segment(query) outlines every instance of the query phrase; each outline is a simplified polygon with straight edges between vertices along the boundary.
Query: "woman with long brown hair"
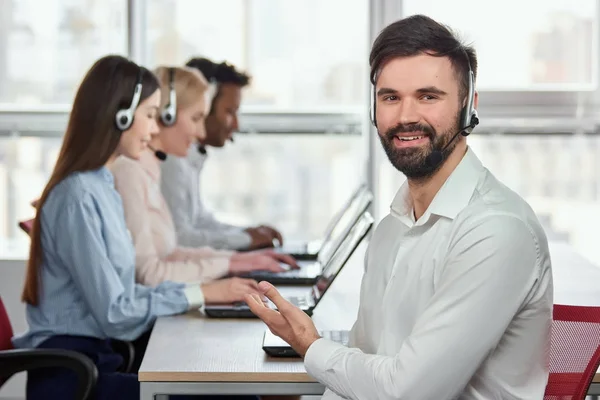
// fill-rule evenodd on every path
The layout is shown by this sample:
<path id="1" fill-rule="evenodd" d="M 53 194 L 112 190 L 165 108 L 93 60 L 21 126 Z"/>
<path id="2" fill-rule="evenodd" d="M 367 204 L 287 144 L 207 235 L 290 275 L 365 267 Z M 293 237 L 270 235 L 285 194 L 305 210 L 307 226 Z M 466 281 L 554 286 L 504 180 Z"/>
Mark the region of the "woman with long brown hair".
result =
<path id="1" fill-rule="evenodd" d="M 137 375 L 116 373 L 123 359 L 110 348 L 110 339 L 133 340 L 149 330 L 158 316 L 177 314 L 196 307 L 202 302 L 202 292 L 198 284 L 188 285 L 167 281 L 153 288 L 135 284 L 135 251 L 124 220 L 121 198 L 114 188 L 113 176 L 108 168 L 119 155 L 138 160 L 153 135 L 158 133 L 156 118 L 160 102 L 159 82 L 151 72 L 122 57 L 109 55 L 97 61 L 84 78 L 75 97 L 63 143 L 56 165 L 39 201 L 37 214 L 32 231 L 30 256 L 23 295 L 27 308 L 28 331 L 12 339 L 16 348 L 62 348 L 84 353 L 96 364 L 99 376 L 94 398 L 115 400 L 139 398 L 139 385 Z M 27 387 L 28 399 L 72 399 L 76 384 L 74 375 L 59 369 L 41 369 L 29 373 Z M 246 292 L 256 292 L 256 282 L 244 279 Z"/>

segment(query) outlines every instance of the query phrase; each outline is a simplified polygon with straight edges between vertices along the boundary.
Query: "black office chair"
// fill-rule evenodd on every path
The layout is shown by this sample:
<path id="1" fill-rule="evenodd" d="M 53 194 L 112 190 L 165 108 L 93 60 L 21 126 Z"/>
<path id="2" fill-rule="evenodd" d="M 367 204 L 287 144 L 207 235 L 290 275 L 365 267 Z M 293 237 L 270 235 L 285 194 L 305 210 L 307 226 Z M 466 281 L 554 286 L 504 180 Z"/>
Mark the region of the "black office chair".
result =
<path id="1" fill-rule="evenodd" d="M 134 346 L 131 342 L 112 339 L 110 342 L 111 346 L 116 353 L 120 354 L 123 358 L 123 363 L 117 371 L 124 373 L 128 373 L 137 372 L 132 370 L 135 359 L 135 350 Z"/>
<path id="2" fill-rule="evenodd" d="M 0 387 L 13 375 L 19 372 L 29 371 L 34 369 L 58 367 L 67 368 L 75 372 L 77 376 L 78 386 L 76 394 L 76 400 L 86 400 L 90 398 L 96 384 L 98 372 L 94 363 L 86 356 L 80 353 L 74 351 L 58 349 L 14 349 L 12 345 L 11 339 L 13 335 L 13 330 L 1 297 L 0 298 Z"/>
<path id="3" fill-rule="evenodd" d="M 0 350 L 0 387 L 15 373 L 27 371 L 40 368 L 50 368 L 57 367 L 68 368 L 76 373 L 78 385 L 75 400 L 89 400 L 96 384 L 97 378 L 97 369 L 93 362 L 86 356 L 75 351 L 58 349 L 11 349 L 11 350 Z"/>

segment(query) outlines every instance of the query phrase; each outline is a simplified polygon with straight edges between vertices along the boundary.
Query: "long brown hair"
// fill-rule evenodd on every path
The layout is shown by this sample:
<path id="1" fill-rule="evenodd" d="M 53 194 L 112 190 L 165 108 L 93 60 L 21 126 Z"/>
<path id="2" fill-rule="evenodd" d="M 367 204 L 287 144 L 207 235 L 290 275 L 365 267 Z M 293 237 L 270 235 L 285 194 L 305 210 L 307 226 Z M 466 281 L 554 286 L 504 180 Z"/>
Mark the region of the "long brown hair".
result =
<path id="1" fill-rule="evenodd" d="M 41 216 L 43 206 L 53 188 L 66 177 L 75 172 L 94 170 L 104 166 L 114 154 L 120 141 L 120 131 L 116 125 L 115 118 L 118 110 L 130 108 L 136 83 L 141 77 L 142 87 L 140 102 L 152 95 L 159 87 L 156 77 L 148 70 L 121 56 L 110 55 L 97 60 L 85 76 L 76 93 L 62 145 L 55 167 L 37 205 L 37 213 L 30 236 L 31 236 L 30 252 L 22 298 L 23 302 L 36 306 L 39 299 L 39 274 L 43 259 L 43 252 L 41 240 Z"/>

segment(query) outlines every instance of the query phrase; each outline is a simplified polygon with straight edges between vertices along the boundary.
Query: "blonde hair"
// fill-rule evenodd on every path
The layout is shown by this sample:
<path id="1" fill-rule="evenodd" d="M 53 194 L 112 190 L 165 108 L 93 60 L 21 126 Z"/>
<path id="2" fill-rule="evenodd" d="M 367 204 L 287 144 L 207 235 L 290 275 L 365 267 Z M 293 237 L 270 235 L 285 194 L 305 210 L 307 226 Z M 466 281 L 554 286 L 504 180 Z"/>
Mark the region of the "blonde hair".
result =
<path id="1" fill-rule="evenodd" d="M 206 96 L 206 93 L 209 88 L 209 84 L 203 75 L 196 69 L 188 67 L 175 67 L 159 66 L 154 72 L 160 83 L 161 89 L 161 110 L 169 101 L 169 69 L 173 68 L 173 81 L 176 95 L 177 105 L 177 109 L 184 109 L 190 106 Z"/>

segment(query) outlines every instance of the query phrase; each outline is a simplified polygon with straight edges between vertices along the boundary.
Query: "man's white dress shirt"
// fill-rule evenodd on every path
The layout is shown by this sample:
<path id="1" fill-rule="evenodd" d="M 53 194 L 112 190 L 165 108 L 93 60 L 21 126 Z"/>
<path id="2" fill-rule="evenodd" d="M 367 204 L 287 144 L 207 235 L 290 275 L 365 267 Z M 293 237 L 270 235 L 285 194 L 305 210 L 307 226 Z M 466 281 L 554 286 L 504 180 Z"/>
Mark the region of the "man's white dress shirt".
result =
<path id="1" fill-rule="evenodd" d="M 375 231 L 366 254 L 358 317 L 352 329 L 349 349 L 326 339 L 318 339 L 308 350 L 304 361 L 308 373 L 328 387 L 323 399 L 399 399 L 418 400 L 461 399 L 542 400 L 548 376 L 547 364 L 553 303 L 551 263 L 546 236 L 532 209 L 524 200 L 497 180 L 481 163 L 470 148 L 460 163 L 439 191 L 422 217 L 415 221 L 406 182 L 400 189 L 392 203 L 390 214 L 383 219 Z"/>

